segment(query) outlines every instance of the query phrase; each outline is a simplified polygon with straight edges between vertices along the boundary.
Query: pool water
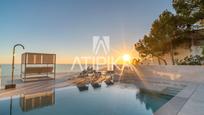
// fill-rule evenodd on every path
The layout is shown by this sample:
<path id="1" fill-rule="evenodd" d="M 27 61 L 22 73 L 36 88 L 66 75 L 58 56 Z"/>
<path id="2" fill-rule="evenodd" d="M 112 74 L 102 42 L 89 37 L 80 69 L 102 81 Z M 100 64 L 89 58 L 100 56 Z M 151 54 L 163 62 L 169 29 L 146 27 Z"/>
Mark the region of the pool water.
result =
<path id="1" fill-rule="evenodd" d="M 0 100 L 0 115 L 153 115 L 154 112 L 164 104 L 170 100 L 173 96 L 163 95 L 154 92 L 144 91 L 140 89 L 135 86 L 124 84 L 117 84 L 110 86 L 103 84 L 102 83 L 102 87 L 94 88 L 90 85 L 82 91 L 82 90 L 74 86 L 67 87 L 55 90 L 50 91 L 38 92 L 31 94 L 22 94 L 19 96 L 5 98 Z"/>

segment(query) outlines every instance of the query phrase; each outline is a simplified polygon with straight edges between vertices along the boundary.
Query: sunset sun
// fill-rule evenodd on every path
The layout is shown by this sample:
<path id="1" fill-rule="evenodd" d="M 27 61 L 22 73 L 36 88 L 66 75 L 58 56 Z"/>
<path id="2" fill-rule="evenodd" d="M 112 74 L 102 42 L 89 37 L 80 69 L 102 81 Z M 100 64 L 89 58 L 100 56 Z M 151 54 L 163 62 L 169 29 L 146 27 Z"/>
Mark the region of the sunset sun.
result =
<path id="1" fill-rule="evenodd" d="M 130 62 L 131 58 L 129 54 L 124 54 L 123 57 L 123 61 L 128 62 Z"/>

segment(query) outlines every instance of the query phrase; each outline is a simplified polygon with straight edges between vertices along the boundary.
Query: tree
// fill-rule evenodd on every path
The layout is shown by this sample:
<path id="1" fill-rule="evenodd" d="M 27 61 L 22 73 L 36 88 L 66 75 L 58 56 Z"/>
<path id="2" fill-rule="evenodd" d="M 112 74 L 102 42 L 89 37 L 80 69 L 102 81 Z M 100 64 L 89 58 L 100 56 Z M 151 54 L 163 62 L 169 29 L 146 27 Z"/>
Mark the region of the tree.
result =
<path id="1" fill-rule="evenodd" d="M 140 56 L 144 58 L 150 56 L 151 55 L 153 57 L 157 57 L 158 59 L 159 64 L 160 64 L 160 60 L 162 60 L 165 64 L 166 66 L 167 64 L 167 63 L 165 59 L 161 58 L 159 53 L 157 52 L 152 51 L 151 47 L 149 46 L 147 45 L 149 45 L 148 41 L 149 37 L 148 36 L 144 36 L 145 39 L 139 40 L 140 41 L 135 44 L 135 48 L 140 54 Z"/>
<path id="2" fill-rule="evenodd" d="M 191 45 L 193 45 L 193 35 L 195 32 L 194 24 L 204 18 L 204 0 L 172 0 L 172 4 L 176 12 L 176 14 L 171 13 L 167 10 L 163 11 L 159 17 L 153 22 L 150 33 L 147 36 L 146 34 L 142 40 L 140 40 L 136 45 L 135 43 L 136 50 L 140 53 L 145 57 L 149 55 L 153 55 L 159 57 L 160 57 L 164 54 L 169 52 L 170 50 L 170 55 L 172 60 L 172 64 L 174 64 L 175 63 L 174 58 L 174 54 L 173 49 L 181 44 L 182 42 L 191 41 Z M 200 25 L 204 25 L 203 21 L 201 21 Z"/>
<path id="3" fill-rule="evenodd" d="M 192 45 L 191 43 L 192 46 L 193 44 L 194 38 L 193 40 L 192 34 L 194 31 L 193 25 L 200 20 L 204 18 L 204 0 L 173 0 L 173 6 L 176 12 L 176 14 L 179 20 L 179 22 L 177 26 L 177 27 L 183 31 L 184 31 L 185 36 L 186 38 L 190 38 L 191 40 Z"/>
<path id="4" fill-rule="evenodd" d="M 165 53 L 169 51 L 170 51 L 170 54 L 173 66 L 175 64 L 174 59 L 173 46 L 174 48 L 173 43 L 173 42 L 176 32 L 177 34 L 177 26 L 176 21 L 177 23 L 176 17 L 170 12 L 166 10 L 162 12 L 162 13 L 157 20 L 156 19 L 152 25 L 152 28 L 150 32 L 150 36 L 152 36 L 157 39 L 158 43 L 158 47 L 159 45 L 162 49 L 162 52 Z"/>
<path id="5" fill-rule="evenodd" d="M 185 17 L 183 18 L 184 20 L 182 21 L 186 21 L 186 24 L 194 24 L 196 20 L 197 21 L 198 20 L 203 19 L 204 15 L 204 1 L 202 0 L 173 0 L 172 3 L 173 6 L 176 12 L 176 14 L 182 17 Z"/>
<path id="6" fill-rule="evenodd" d="M 172 59 L 172 63 L 174 64 L 173 47 L 174 47 L 172 41 L 173 43 L 174 38 L 174 34 L 178 33 L 176 24 L 177 22 L 176 18 L 172 13 L 167 10 L 165 10 L 159 17 L 159 18 L 154 21 L 152 25 L 151 30 L 149 34 L 149 35 L 144 36 L 143 40 L 141 41 L 138 42 L 140 43 L 136 46 L 139 46 L 139 50 L 137 47 L 138 50 L 144 54 L 150 54 L 158 57 L 170 51 L 170 54 Z"/>

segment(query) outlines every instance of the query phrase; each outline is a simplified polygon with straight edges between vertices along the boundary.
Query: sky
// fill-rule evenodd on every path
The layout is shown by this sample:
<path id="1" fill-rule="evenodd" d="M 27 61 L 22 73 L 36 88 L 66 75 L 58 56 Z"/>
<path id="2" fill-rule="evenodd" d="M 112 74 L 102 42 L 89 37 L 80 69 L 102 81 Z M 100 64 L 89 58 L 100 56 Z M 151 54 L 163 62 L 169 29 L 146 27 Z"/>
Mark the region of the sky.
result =
<path id="1" fill-rule="evenodd" d="M 119 51 L 123 49 L 124 52 L 130 50 L 136 42 L 149 32 L 152 23 L 159 15 L 163 11 L 167 9 L 172 11 L 171 0 L 0 0 L 0 64 L 10 64 L 12 59 L 12 49 L 13 45 L 20 43 L 25 46 L 25 50 L 18 48 L 16 50 L 16 63 L 20 63 L 20 55 L 24 52 L 32 52 L 53 53 L 57 54 L 57 63 L 71 63 L 76 56 L 85 56 L 92 55 L 92 36 L 110 36 L 110 48 Z"/>

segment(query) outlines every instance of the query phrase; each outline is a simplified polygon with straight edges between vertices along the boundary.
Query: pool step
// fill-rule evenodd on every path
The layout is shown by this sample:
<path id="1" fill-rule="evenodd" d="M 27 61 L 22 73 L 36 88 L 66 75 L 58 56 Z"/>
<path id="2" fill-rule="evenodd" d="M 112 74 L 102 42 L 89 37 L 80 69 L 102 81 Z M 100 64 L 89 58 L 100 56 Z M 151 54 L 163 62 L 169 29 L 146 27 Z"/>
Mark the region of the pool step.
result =
<path id="1" fill-rule="evenodd" d="M 182 89 L 178 88 L 171 87 L 167 87 L 163 90 L 162 91 L 161 93 L 170 95 L 174 96 L 178 94 Z"/>

